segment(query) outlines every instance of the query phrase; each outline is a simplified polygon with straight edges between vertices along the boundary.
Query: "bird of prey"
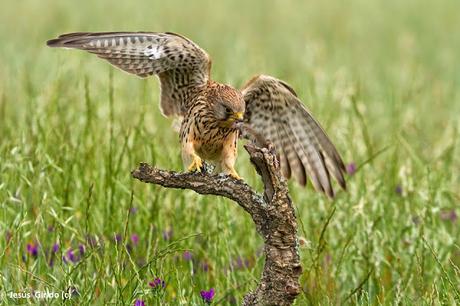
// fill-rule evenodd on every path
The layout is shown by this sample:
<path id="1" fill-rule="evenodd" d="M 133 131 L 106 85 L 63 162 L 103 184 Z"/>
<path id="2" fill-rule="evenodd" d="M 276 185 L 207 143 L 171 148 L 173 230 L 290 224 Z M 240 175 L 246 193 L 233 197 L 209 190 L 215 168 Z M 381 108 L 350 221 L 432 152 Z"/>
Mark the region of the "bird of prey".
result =
<path id="1" fill-rule="evenodd" d="M 341 187 L 345 189 L 345 167 L 338 152 L 320 125 L 299 99 L 293 89 L 285 82 L 266 75 L 255 76 L 240 90 L 212 80 L 210 76 L 211 59 L 205 51 L 186 37 L 174 33 L 142 32 L 115 32 L 63 34 L 47 42 L 47 46 L 80 49 L 92 53 L 125 71 L 143 78 L 157 74 L 161 83 L 161 96 L 160 109 L 165 116 L 177 116 L 183 118 L 180 130 L 180 138 L 183 162 L 189 171 L 201 171 L 204 161 L 208 161 L 216 165 L 216 170 L 240 179 L 234 168 L 237 152 L 238 130 L 235 123 L 242 121 L 273 144 L 280 161 L 281 171 L 286 178 L 294 177 L 302 185 L 306 185 L 308 176 L 316 190 L 333 197 L 334 193 L 331 183 L 331 177 L 335 178 Z"/>

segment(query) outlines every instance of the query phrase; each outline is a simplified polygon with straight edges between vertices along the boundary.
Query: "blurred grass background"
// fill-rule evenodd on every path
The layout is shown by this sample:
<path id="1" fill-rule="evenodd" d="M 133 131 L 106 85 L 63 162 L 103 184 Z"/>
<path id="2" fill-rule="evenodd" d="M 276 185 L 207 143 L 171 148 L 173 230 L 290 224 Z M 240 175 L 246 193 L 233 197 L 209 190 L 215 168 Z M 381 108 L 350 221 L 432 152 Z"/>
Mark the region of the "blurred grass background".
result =
<path id="1" fill-rule="evenodd" d="M 158 110 L 159 85 L 155 79 L 141 80 L 112 68 L 95 57 L 82 52 L 48 49 L 44 42 L 62 33 L 80 31 L 173 31 L 191 38 L 213 57 L 213 79 L 239 87 L 255 73 L 269 74 L 289 82 L 327 131 L 348 164 L 355 163 L 359 170 L 348 178 L 349 192 L 340 192 L 334 201 L 294 184 L 290 185 L 299 220 L 299 235 L 306 239 L 300 251 L 304 270 L 301 281 L 303 291 L 296 305 L 375 304 L 441 305 L 460 303 L 459 191 L 459 160 L 457 147 L 460 109 L 460 26 L 460 2 L 452 0 L 430 1 L 296 1 L 292 0 L 242 1 L 49 1 L 22 0 L 3 3 L 0 15 L 0 244 L 0 298 L 5 305 L 19 302 L 2 293 L 34 290 L 73 291 L 73 298 L 66 303 L 82 305 L 129 304 L 140 298 L 148 305 L 201 305 L 200 290 L 216 288 L 216 305 L 237 304 L 248 290 L 254 288 L 264 262 L 260 252 L 262 244 L 248 216 L 233 203 L 219 198 L 200 196 L 190 192 L 168 190 L 139 183 L 130 177 L 130 172 L 141 160 L 168 169 L 181 170 L 178 137 L 170 128 L 172 121 L 161 116 Z M 236 169 L 252 186 L 261 185 L 242 148 Z M 166 289 L 150 289 L 147 283 L 159 276 L 167 282 Z M 69 250 L 81 258 L 69 259 Z M 60 305 L 60 300 L 40 301 Z M 53 254 L 52 245 L 60 246 Z"/>

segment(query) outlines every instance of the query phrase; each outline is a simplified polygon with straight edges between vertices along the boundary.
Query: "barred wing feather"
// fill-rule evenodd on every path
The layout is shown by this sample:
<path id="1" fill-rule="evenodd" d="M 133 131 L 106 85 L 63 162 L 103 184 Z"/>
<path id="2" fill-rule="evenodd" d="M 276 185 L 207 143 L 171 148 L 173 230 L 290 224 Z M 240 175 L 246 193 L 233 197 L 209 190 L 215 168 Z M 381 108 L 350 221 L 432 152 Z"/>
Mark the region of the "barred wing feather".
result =
<path id="1" fill-rule="evenodd" d="M 283 175 L 289 179 L 292 175 L 302 185 L 306 185 L 307 179 L 310 179 L 315 189 L 333 197 L 334 193 L 331 183 L 331 176 L 335 178 L 342 188 L 346 188 L 344 176 L 345 168 L 342 160 L 335 147 L 319 124 L 301 102 L 292 88 L 284 82 L 269 76 L 261 75 L 250 80 L 242 91 L 246 105 L 245 121 L 251 125 L 254 130 L 262 135 L 273 143 L 279 157 Z"/>
<path id="2" fill-rule="evenodd" d="M 161 107 L 164 114 L 168 116 L 173 115 L 182 115 L 187 111 L 185 102 L 191 91 L 198 86 L 205 85 L 209 78 L 211 62 L 207 53 L 192 41 L 180 35 L 172 33 L 138 32 L 101 32 L 99 33 L 73 33 L 61 35 L 57 38 L 48 41 L 47 45 L 51 47 L 58 47 L 80 49 L 95 54 L 99 57 L 106 60 L 115 66 L 127 72 L 144 78 L 153 75 L 158 75 L 160 79 L 162 92 L 161 97 Z"/>

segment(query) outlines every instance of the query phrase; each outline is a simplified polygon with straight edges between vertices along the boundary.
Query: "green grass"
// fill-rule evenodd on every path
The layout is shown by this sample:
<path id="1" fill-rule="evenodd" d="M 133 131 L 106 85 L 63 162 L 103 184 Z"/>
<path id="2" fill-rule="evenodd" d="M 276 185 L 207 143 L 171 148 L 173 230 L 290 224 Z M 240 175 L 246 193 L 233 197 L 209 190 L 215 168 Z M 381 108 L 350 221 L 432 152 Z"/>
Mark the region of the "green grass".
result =
<path id="1" fill-rule="evenodd" d="M 5 304 L 39 302 L 33 299 L 17 300 L 7 297 L 5 292 L 64 291 L 74 287 L 78 292 L 67 304 L 85 305 L 132 304 L 136 298 L 145 300 L 147 305 L 201 305 L 200 290 L 216 287 L 216 304 L 224 305 L 241 300 L 245 292 L 255 287 L 264 263 L 259 251 L 262 244 L 248 215 L 229 200 L 142 184 L 132 179 L 129 172 L 143 161 L 168 169 L 181 170 L 178 137 L 170 128 L 172 121 L 161 116 L 158 109 L 159 83 L 154 79 L 140 80 L 116 70 L 93 56 L 76 51 L 55 50 L 45 47 L 46 40 L 64 32 L 128 30 L 174 31 L 192 38 L 213 56 L 213 78 L 239 87 L 254 74 L 266 73 L 288 81 L 325 128 L 347 162 L 355 162 L 360 170 L 348 179 L 348 192 L 340 192 L 334 201 L 292 183 L 290 187 L 298 215 L 300 235 L 308 241 L 300 250 L 304 272 L 301 278 L 302 292 L 295 305 L 377 304 L 442 305 L 460 303 L 460 267 L 459 221 L 453 216 L 460 213 L 458 138 L 460 106 L 460 33 L 458 25 L 460 6 L 459 1 L 364 1 L 182 1 L 38 1 L 27 0 L 4 3 L 0 13 L 0 300 Z M 260 187 L 260 182 L 241 147 L 237 170 L 251 185 Z M 77 256 L 80 243 L 87 249 L 77 264 L 63 262 L 61 257 L 73 248 Z M 146 284 L 158 276 L 167 282 L 166 289 L 153 291 Z M 139 235 L 139 242 L 129 254 L 121 244 L 129 242 L 132 234 Z M 55 242 L 61 245 L 51 268 L 49 250 Z M 37 258 L 27 254 L 27 243 L 39 243 Z M 185 250 L 192 252 L 192 262 L 182 259 Z M 113 238 L 118 232 L 124 240 L 116 245 Z M 247 267 L 237 265 L 238 258 L 247 259 Z M 172 229 L 172 237 L 164 240 L 163 233 Z M 41 303 L 61 304 L 60 299 Z"/>

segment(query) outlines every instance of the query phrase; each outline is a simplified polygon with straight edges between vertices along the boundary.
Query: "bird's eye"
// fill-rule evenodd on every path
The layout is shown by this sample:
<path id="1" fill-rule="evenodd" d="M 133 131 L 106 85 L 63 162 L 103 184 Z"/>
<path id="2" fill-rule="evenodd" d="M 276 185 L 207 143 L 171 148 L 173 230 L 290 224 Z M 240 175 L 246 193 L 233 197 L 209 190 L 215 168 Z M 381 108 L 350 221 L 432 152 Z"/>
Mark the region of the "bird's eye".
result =
<path id="1" fill-rule="evenodd" d="M 230 114 L 231 112 L 232 114 L 232 111 L 228 106 L 224 106 L 225 108 L 226 113 Z"/>

